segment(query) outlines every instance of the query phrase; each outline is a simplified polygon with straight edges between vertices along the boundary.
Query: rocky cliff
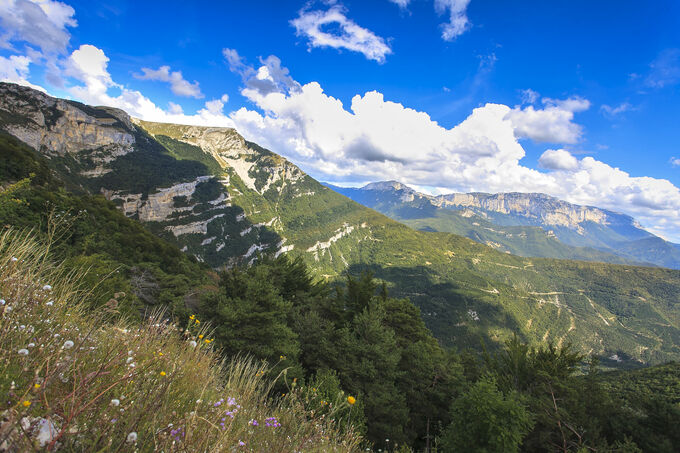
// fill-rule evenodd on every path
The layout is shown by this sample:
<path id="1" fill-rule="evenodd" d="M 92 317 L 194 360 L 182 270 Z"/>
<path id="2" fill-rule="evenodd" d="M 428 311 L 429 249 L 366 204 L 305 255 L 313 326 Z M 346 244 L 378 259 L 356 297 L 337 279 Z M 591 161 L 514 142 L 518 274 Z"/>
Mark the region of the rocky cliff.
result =
<path id="1" fill-rule="evenodd" d="M 655 236 L 642 228 L 632 217 L 597 207 L 576 205 L 541 193 L 455 193 L 436 196 L 420 193 L 397 181 L 386 181 L 369 184 L 359 189 L 339 188 L 335 189 L 361 203 L 416 228 L 432 231 L 445 231 L 463 235 L 501 251 L 528 256 L 580 259 L 610 262 L 626 262 L 645 263 L 680 269 L 680 256 L 678 246 Z"/>

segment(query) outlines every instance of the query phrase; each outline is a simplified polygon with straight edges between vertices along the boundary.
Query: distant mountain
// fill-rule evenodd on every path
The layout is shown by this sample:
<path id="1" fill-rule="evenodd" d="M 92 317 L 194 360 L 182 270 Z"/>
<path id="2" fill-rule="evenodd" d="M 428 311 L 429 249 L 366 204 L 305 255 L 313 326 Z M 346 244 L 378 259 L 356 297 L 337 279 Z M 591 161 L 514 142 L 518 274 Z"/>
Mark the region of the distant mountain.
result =
<path id="1" fill-rule="evenodd" d="M 627 360 L 654 363 L 680 358 L 680 272 L 667 269 L 516 256 L 454 234 L 413 230 L 320 184 L 284 158 L 244 139 L 233 129 L 151 123 L 132 119 L 120 110 L 91 106 L 47 96 L 39 91 L 0 82 L 0 128 L 31 147 L 69 192 L 104 196 L 130 218 L 213 268 L 254 261 L 260 253 L 300 255 L 311 267 L 316 277 L 334 280 L 367 270 L 387 283 L 392 296 L 407 297 L 418 306 L 427 325 L 442 343 L 460 348 L 497 345 L 515 334 L 533 344 L 573 342 L 581 351 L 607 357 L 617 354 Z M 455 211 L 440 208 L 425 197 L 403 193 L 421 206 L 402 205 L 403 218 L 417 219 L 421 209 L 431 213 Z"/>
<path id="2" fill-rule="evenodd" d="M 668 242 L 644 230 L 632 217 L 595 207 L 575 205 L 544 194 L 510 193 L 488 194 L 482 193 L 452 194 L 433 196 L 420 193 L 397 181 L 388 181 L 369 184 L 361 188 L 345 188 L 328 186 L 356 201 L 417 229 L 456 233 L 503 251 L 524 256 L 576 259 L 617 263 L 638 263 L 680 269 L 680 245 Z"/>

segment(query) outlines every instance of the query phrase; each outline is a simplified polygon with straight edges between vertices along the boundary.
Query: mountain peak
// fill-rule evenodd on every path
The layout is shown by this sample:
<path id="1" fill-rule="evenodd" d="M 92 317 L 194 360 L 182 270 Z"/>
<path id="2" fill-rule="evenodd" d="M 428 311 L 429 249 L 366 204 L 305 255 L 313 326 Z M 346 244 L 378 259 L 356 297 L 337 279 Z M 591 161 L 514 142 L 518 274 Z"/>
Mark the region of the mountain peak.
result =
<path id="1" fill-rule="evenodd" d="M 399 191 L 400 190 L 415 193 L 416 191 L 410 187 L 395 180 L 388 181 L 383 181 L 370 183 L 366 185 L 361 188 L 363 190 L 384 191 L 395 190 Z"/>

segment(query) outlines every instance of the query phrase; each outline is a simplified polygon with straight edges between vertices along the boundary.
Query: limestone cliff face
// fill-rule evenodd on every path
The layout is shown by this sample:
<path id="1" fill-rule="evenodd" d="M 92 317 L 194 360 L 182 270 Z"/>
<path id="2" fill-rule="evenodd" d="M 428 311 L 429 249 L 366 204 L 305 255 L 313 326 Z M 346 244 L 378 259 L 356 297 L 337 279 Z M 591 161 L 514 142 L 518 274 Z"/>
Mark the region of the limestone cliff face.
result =
<path id="1" fill-rule="evenodd" d="M 152 230 L 175 242 L 186 252 L 215 265 L 236 262 L 241 258 L 253 259 L 254 250 L 277 249 L 282 239 L 268 230 L 270 218 L 252 224 L 241 207 L 232 205 L 232 193 L 239 194 L 249 189 L 263 193 L 272 186 L 280 187 L 283 183 L 305 176 L 298 168 L 281 158 L 247 143 L 234 129 L 185 126 L 151 123 L 157 130 L 149 130 L 150 135 L 157 132 L 196 146 L 211 156 L 225 171 L 217 172 L 181 156 L 171 157 L 168 149 L 148 135 L 145 127 L 121 110 L 107 107 L 94 107 L 67 100 L 54 98 L 34 89 L 0 82 L 0 128 L 20 139 L 53 162 L 61 177 L 84 190 L 102 194 L 117 205 L 126 215 L 145 223 Z M 246 187 L 231 184 L 239 176 Z M 249 215 L 257 209 L 246 206 Z"/>
<path id="2" fill-rule="evenodd" d="M 444 208 L 478 208 L 483 210 L 505 214 L 516 215 L 533 219 L 547 226 L 559 226 L 581 231 L 581 222 L 592 222 L 602 225 L 609 225 L 612 221 L 612 216 L 616 214 L 594 207 L 575 205 L 543 194 L 521 193 L 502 193 L 496 194 L 469 193 L 465 194 L 451 194 L 432 197 L 436 206 Z"/>
<path id="3" fill-rule="evenodd" d="M 120 110 L 108 108 L 94 109 L 61 99 L 57 99 L 35 90 L 12 84 L 0 83 L 0 114 L 3 118 L 2 126 L 5 130 L 31 146 L 49 156 L 99 149 L 105 150 L 98 162 L 103 163 L 132 151 L 135 139 L 130 130 L 133 126 L 126 114 Z M 102 172 L 93 171 L 94 176 Z"/>
<path id="4" fill-rule="evenodd" d="M 196 207 L 197 203 L 191 203 L 197 184 L 210 180 L 212 176 L 200 176 L 193 181 L 176 184 L 167 188 L 160 188 L 156 193 L 150 193 L 144 200 L 142 194 L 128 193 L 121 191 L 113 191 L 102 188 L 102 194 L 109 200 L 120 200 L 121 209 L 128 216 L 135 216 L 142 222 L 163 222 L 180 213 L 189 213 Z M 226 194 L 222 194 L 216 199 L 209 202 L 214 205 L 224 204 L 228 206 Z M 186 206 L 175 206 L 175 197 L 185 197 L 190 204 Z"/>

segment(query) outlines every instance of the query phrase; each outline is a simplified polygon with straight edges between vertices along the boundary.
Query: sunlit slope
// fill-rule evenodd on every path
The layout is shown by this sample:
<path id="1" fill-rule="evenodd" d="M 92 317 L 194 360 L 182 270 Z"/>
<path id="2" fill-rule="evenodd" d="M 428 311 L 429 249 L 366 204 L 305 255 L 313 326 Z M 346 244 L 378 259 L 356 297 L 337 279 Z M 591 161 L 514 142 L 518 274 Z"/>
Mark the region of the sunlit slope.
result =
<path id="1" fill-rule="evenodd" d="M 447 345 L 479 347 L 482 340 L 493 345 L 516 332 L 530 341 L 574 342 L 584 352 L 633 358 L 652 363 L 680 357 L 680 272 L 663 269 L 517 257 L 450 233 L 430 233 L 411 229 L 326 188 L 284 158 L 245 140 L 232 129 L 149 123 L 132 119 L 123 112 L 51 98 L 39 92 L 9 84 L 0 84 L 0 127 L 41 152 L 54 172 L 74 190 L 100 193 L 117 204 L 121 211 L 213 268 L 256 259 L 258 253 L 290 253 L 304 257 L 319 278 L 337 279 L 346 271 L 356 273 L 368 268 L 389 284 L 392 294 L 411 298 L 421 309 L 423 317 L 436 336 Z"/>

